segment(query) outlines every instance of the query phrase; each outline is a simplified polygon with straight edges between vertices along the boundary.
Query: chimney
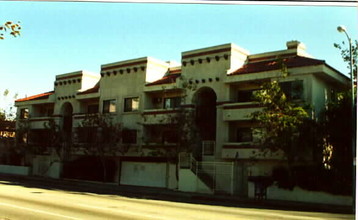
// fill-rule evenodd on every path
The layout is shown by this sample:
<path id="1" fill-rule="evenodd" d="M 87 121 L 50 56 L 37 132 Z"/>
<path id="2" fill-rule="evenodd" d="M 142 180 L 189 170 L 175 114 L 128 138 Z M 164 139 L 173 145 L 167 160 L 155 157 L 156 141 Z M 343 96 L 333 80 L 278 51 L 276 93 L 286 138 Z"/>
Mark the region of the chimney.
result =
<path id="1" fill-rule="evenodd" d="M 302 43 L 296 40 L 294 41 L 289 41 L 286 43 L 287 47 L 287 49 L 296 49 L 305 50 L 306 48 L 306 46 Z"/>
<path id="2" fill-rule="evenodd" d="M 295 51 L 297 55 L 308 57 L 313 57 L 307 53 L 306 50 L 306 46 L 302 43 L 299 41 L 295 40 L 293 41 L 289 41 L 286 43 L 287 49 L 288 50 L 293 50 Z"/>

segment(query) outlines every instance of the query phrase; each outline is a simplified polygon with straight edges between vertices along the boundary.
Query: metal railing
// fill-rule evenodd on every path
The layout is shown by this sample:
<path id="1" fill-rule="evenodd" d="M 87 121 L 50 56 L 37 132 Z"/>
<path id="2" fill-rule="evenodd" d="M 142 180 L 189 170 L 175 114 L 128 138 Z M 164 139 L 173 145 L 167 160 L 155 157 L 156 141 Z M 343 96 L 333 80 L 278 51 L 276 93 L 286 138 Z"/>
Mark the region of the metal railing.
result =
<path id="1" fill-rule="evenodd" d="M 179 165 L 180 169 L 187 169 L 191 170 L 193 174 L 197 177 L 197 191 L 200 191 L 198 187 L 199 185 L 198 181 L 200 180 L 203 183 L 214 193 L 230 194 L 232 195 L 234 191 L 234 162 L 226 162 L 204 161 L 198 161 L 189 153 L 183 153 L 179 155 Z"/>

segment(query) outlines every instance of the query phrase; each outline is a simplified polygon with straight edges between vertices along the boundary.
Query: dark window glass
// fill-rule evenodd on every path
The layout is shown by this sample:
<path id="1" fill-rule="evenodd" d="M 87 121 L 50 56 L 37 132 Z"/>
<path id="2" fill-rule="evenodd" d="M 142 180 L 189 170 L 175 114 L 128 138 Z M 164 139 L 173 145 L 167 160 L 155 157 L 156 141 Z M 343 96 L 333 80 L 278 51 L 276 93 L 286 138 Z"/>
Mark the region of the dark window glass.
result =
<path id="1" fill-rule="evenodd" d="M 103 101 L 103 113 L 115 113 L 116 111 L 116 100 L 114 99 L 110 100 L 107 100 Z"/>
<path id="2" fill-rule="evenodd" d="M 178 136 L 176 132 L 174 131 L 176 130 L 165 130 L 163 133 L 163 141 L 169 143 L 177 143 L 178 140 Z"/>
<path id="3" fill-rule="evenodd" d="M 254 92 L 258 90 L 241 90 L 239 91 L 238 92 L 238 100 L 236 101 L 241 102 L 249 102 L 254 101 Z"/>
<path id="4" fill-rule="evenodd" d="M 237 142 L 251 142 L 253 139 L 252 132 L 251 128 L 237 128 Z"/>
<path id="5" fill-rule="evenodd" d="M 130 112 L 137 111 L 139 108 L 139 99 L 138 97 L 134 97 L 132 98 L 125 98 L 124 103 L 124 112 Z"/>
<path id="6" fill-rule="evenodd" d="M 81 143 L 88 143 L 95 142 L 97 137 L 97 128 L 95 127 L 79 127 L 77 128 L 78 142 Z"/>
<path id="7" fill-rule="evenodd" d="M 20 110 L 20 119 L 25 119 L 29 118 L 29 109 L 28 108 L 24 108 Z"/>
<path id="8" fill-rule="evenodd" d="M 296 100 L 303 99 L 303 82 L 302 80 L 298 80 L 296 81 L 284 82 L 280 83 L 280 86 L 282 90 L 285 94 L 288 100 Z"/>
<path id="9" fill-rule="evenodd" d="M 46 129 L 31 129 L 29 132 L 29 136 L 28 143 L 31 144 L 35 144 L 39 146 L 40 147 L 49 147 L 51 144 L 51 140 L 52 138 L 50 130 Z"/>
<path id="10" fill-rule="evenodd" d="M 137 141 L 137 131 L 135 130 L 123 130 L 122 133 L 122 142 L 126 144 L 135 144 Z"/>
<path id="11" fill-rule="evenodd" d="M 87 113 L 91 114 L 98 113 L 99 106 L 97 105 L 99 104 L 94 104 L 92 105 L 88 105 L 87 108 Z"/>
<path id="12" fill-rule="evenodd" d="M 175 108 L 179 107 L 181 103 L 181 101 L 180 97 L 173 97 L 171 98 L 165 98 L 164 101 L 164 109 Z"/>
<path id="13" fill-rule="evenodd" d="M 48 108 L 47 111 L 47 115 L 45 115 L 49 117 L 53 115 L 53 113 L 54 109 L 52 108 Z"/>

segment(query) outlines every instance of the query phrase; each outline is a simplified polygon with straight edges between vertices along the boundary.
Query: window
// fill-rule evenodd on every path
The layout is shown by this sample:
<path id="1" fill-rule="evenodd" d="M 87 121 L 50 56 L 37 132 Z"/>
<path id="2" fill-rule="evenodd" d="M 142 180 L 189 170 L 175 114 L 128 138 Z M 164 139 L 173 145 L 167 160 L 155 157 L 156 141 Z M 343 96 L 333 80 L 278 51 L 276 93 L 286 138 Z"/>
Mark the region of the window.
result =
<path id="1" fill-rule="evenodd" d="M 240 102 L 249 102 L 254 101 L 254 93 L 258 90 L 239 90 L 238 92 L 238 96 L 237 101 Z"/>
<path id="2" fill-rule="evenodd" d="M 90 104 L 92 105 L 88 105 L 87 108 L 87 113 L 90 114 L 98 113 L 99 106 L 97 105 L 99 104 Z"/>
<path id="3" fill-rule="evenodd" d="M 137 141 L 137 131 L 135 130 L 129 129 L 127 130 L 123 130 L 122 133 L 122 142 L 125 144 L 135 144 Z"/>
<path id="4" fill-rule="evenodd" d="M 296 81 L 284 82 L 280 83 L 281 88 L 283 92 L 284 92 L 288 100 L 298 100 L 303 99 L 303 82 L 302 80 L 298 80 Z"/>
<path id="5" fill-rule="evenodd" d="M 138 111 L 139 107 L 139 99 L 138 97 L 134 97 L 132 98 L 125 98 L 124 103 L 124 112 L 131 112 Z"/>
<path id="6" fill-rule="evenodd" d="M 253 141 L 253 137 L 251 128 L 247 128 L 248 127 L 244 128 L 237 128 L 237 132 L 236 139 L 237 142 L 251 142 Z"/>
<path id="7" fill-rule="evenodd" d="M 45 115 L 49 117 L 53 115 L 54 109 L 52 108 L 48 108 L 46 113 L 47 114 Z"/>
<path id="8" fill-rule="evenodd" d="M 52 105 L 34 105 L 33 110 L 34 110 L 33 112 L 33 116 L 38 117 L 49 117 L 53 115 L 53 110 L 54 110 Z"/>
<path id="9" fill-rule="evenodd" d="M 178 135 L 176 131 L 173 129 L 167 129 L 169 130 L 164 130 L 162 135 L 164 144 L 165 142 L 170 143 L 177 143 L 178 139 Z"/>
<path id="10" fill-rule="evenodd" d="M 29 132 L 29 137 L 28 142 L 31 144 L 35 144 L 39 146 L 40 147 L 46 147 L 50 145 L 51 143 L 51 132 L 47 129 L 31 129 Z"/>
<path id="11" fill-rule="evenodd" d="M 24 108 L 20 110 L 20 119 L 25 119 L 29 118 L 29 109 L 28 108 Z"/>
<path id="12" fill-rule="evenodd" d="M 76 131 L 77 131 L 77 136 L 79 144 L 80 143 L 94 143 L 96 141 L 97 135 L 97 127 L 78 127 Z"/>
<path id="13" fill-rule="evenodd" d="M 173 97 L 171 98 L 165 98 L 164 101 L 164 109 L 176 108 L 180 106 L 181 102 L 181 98 L 179 97 Z"/>
<path id="14" fill-rule="evenodd" d="M 110 99 L 112 100 L 107 100 L 103 101 L 103 113 L 115 113 L 116 111 L 116 100 L 114 99 Z"/>

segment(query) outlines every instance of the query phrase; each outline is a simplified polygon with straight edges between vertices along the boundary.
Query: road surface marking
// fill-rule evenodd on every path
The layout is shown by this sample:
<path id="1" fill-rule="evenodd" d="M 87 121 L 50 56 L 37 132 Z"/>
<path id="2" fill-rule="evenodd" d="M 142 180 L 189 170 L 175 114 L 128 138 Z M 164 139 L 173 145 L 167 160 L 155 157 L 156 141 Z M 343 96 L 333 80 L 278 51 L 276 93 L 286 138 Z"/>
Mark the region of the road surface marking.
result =
<path id="1" fill-rule="evenodd" d="M 80 220 L 80 218 L 79 218 L 68 216 L 63 215 L 49 212 L 35 209 L 28 208 L 15 205 L 11 204 L 5 203 L 0 202 L 0 205 L 14 208 L 21 209 L 29 211 L 43 214 L 50 215 L 63 218 L 71 219 L 76 220 Z"/>

